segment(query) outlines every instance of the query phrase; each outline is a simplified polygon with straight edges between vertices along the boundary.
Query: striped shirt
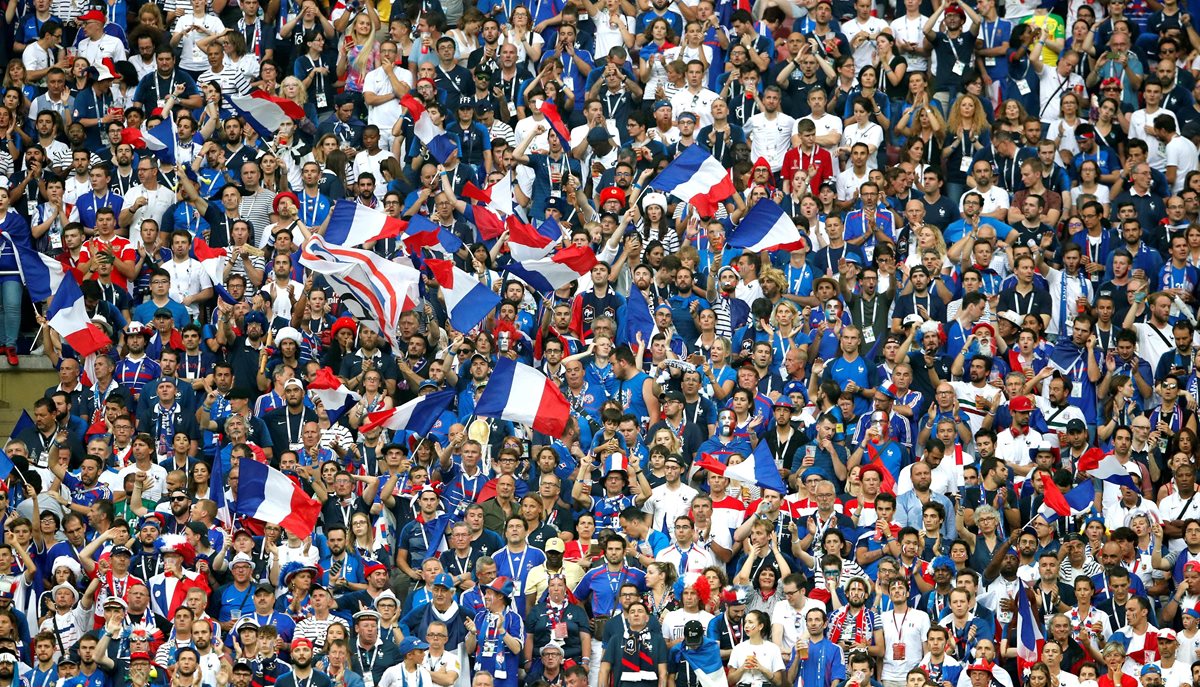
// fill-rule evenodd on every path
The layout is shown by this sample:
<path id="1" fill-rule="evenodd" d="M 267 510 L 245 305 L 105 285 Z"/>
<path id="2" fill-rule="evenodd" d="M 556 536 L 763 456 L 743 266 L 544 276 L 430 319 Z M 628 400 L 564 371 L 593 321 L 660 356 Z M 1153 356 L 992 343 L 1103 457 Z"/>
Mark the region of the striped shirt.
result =
<path id="1" fill-rule="evenodd" d="M 301 620 L 297 625 L 292 639 L 303 637 L 312 641 L 315 649 L 319 651 L 324 647 L 328 630 L 331 625 L 336 623 L 343 625 L 349 632 L 349 623 L 345 620 L 336 616 L 330 615 L 323 620 L 312 617 Z"/>
<path id="2" fill-rule="evenodd" d="M 248 95 L 251 91 L 249 79 L 244 72 L 228 64 L 223 64 L 220 73 L 213 72 L 211 67 L 205 70 L 198 78 L 198 84 L 216 82 L 219 86 L 223 95 Z M 221 106 L 222 111 L 227 118 L 239 115 L 227 100 L 223 99 Z"/>

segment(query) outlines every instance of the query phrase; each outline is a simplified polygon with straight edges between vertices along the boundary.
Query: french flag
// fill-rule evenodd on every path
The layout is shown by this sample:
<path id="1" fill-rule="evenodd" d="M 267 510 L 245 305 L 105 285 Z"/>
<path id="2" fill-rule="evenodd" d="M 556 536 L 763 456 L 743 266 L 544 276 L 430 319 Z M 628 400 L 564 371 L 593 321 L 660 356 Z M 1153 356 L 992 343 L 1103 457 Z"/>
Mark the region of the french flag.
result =
<path id="1" fill-rule="evenodd" d="M 572 245 L 548 257 L 537 260 L 509 264 L 506 269 L 523 280 L 540 293 L 548 294 L 588 273 L 598 262 L 594 252 L 589 246 L 580 246 Z"/>
<path id="2" fill-rule="evenodd" d="M 681 643 L 677 646 L 680 660 L 688 665 L 696 677 L 699 687 L 726 687 L 728 683 L 726 677 L 718 643 L 706 635 L 698 647 L 694 649 L 687 647 L 685 643 Z"/>
<path id="3" fill-rule="evenodd" d="M 650 183 L 651 187 L 674 196 L 691 204 L 704 216 L 713 216 L 718 204 L 732 196 L 735 190 L 727 170 L 705 150 L 696 143 L 687 148 L 673 161 Z"/>
<path id="4" fill-rule="evenodd" d="M 308 386 L 308 391 L 320 400 L 328 415 L 330 423 L 334 423 L 361 399 L 360 395 L 348 389 L 329 367 L 324 367 L 318 370 L 313 380 Z"/>
<path id="5" fill-rule="evenodd" d="M 226 95 L 225 97 L 230 104 L 264 140 L 272 140 L 274 133 L 284 121 L 300 122 L 305 116 L 303 109 L 299 104 L 284 98 L 273 96 L 259 89 L 255 89 L 248 95 Z"/>
<path id="6" fill-rule="evenodd" d="M 1045 641 L 1040 627 L 1034 617 L 1031 605 L 1024 582 L 1018 588 L 1016 593 L 1018 610 L 1017 625 L 1017 653 L 1018 675 L 1023 677 L 1027 675 L 1031 666 L 1041 660 L 1042 652 Z"/>
<path id="7" fill-rule="evenodd" d="M 476 404 L 474 413 L 479 417 L 492 417 L 528 425 L 536 431 L 551 437 L 562 437 L 572 408 L 560 389 L 542 373 L 534 368 L 500 356 L 487 385 Z"/>
<path id="8" fill-rule="evenodd" d="M 410 94 L 406 94 L 400 100 L 400 104 L 412 118 L 414 135 L 422 142 L 433 157 L 440 163 L 445 162 L 453 152 L 457 151 L 457 145 L 441 128 L 436 126 L 422 104 Z"/>
<path id="9" fill-rule="evenodd" d="M 420 255 L 423 248 L 431 248 L 442 252 L 451 254 L 455 253 L 463 247 L 463 242 L 451 232 L 430 220 L 426 217 L 418 214 L 411 218 L 404 232 L 402 241 L 411 255 Z"/>
<path id="10" fill-rule="evenodd" d="M 336 202 L 331 212 L 327 228 L 323 236 L 326 242 L 340 246 L 361 247 L 363 243 L 384 238 L 394 238 L 401 235 L 405 227 L 405 221 L 390 216 L 385 213 L 352 201 L 342 200 Z"/>
<path id="11" fill-rule="evenodd" d="M 629 462 L 627 457 L 620 453 L 615 452 L 604 457 L 601 472 L 602 476 L 614 471 L 628 472 L 629 466 Z"/>
<path id="12" fill-rule="evenodd" d="M 173 122 L 168 118 L 149 130 L 134 128 L 127 128 L 122 130 L 121 141 L 139 150 L 149 150 L 160 160 L 167 164 L 175 164 L 175 148 L 176 134 Z"/>
<path id="13" fill-rule="evenodd" d="M 309 496 L 294 482 L 281 472 L 263 463 L 253 460 L 242 460 L 239 464 L 239 474 L 240 478 L 234 512 L 282 527 L 286 531 L 302 539 L 312 534 L 321 510 L 321 503 Z"/>
<path id="14" fill-rule="evenodd" d="M 454 266 L 451 260 L 428 259 L 424 262 L 440 286 L 451 324 L 457 331 L 468 332 L 481 322 L 490 312 L 500 304 L 500 297 L 482 283 L 474 276 Z"/>
<path id="15" fill-rule="evenodd" d="M 64 265 L 56 259 L 16 243 L 5 232 L 0 232 L 0 241 L 9 241 L 15 249 L 20 274 L 32 301 L 37 302 L 49 300 L 60 288 L 66 274 Z"/>
<path id="16" fill-rule="evenodd" d="M 794 223 L 782 210 L 778 204 L 768 199 L 762 199 L 752 207 L 728 236 L 727 243 L 730 247 L 740 248 L 757 252 L 775 250 L 795 250 L 805 245 L 798 229 Z"/>
<path id="17" fill-rule="evenodd" d="M 228 255 L 227 248 L 213 248 L 202 238 L 198 236 L 193 239 L 192 255 L 199 263 L 214 284 L 222 284 L 224 280 L 223 274 Z"/>
<path id="18" fill-rule="evenodd" d="M 636 346 L 639 333 L 644 342 L 649 342 L 656 327 L 648 302 L 640 289 L 636 285 L 632 285 L 627 300 L 623 321 L 618 334 L 618 343 Z"/>
<path id="19" fill-rule="evenodd" d="M 1096 495 L 1095 485 L 1094 481 L 1089 479 L 1064 494 L 1060 490 L 1049 475 L 1041 473 L 1044 488 L 1043 495 L 1044 503 L 1039 512 L 1048 522 L 1052 522 L 1059 517 L 1066 517 L 1087 512 L 1093 507 Z"/>
<path id="20" fill-rule="evenodd" d="M 521 222 L 516 216 L 510 215 L 505 223 L 509 233 L 508 247 L 513 258 L 520 262 L 538 260 L 550 254 L 562 237 L 562 232 L 555 220 L 546 220 L 536 229 L 531 225 Z"/>
<path id="21" fill-rule="evenodd" d="M 226 482 L 221 460 L 215 460 L 210 475 L 209 498 L 213 500 L 217 508 L 216 521 L 226 527 L 232 525 L 233 520 L 226 494 Z"/>
<path id="22" fill-rule="evenodd" d="M 498 215 L 504 216 L 513 215 L 513 196 L 510 175 L 506 175 L 484 189 L 480 189 L 470 182 L 465 183 L 462 193 L 463 196 L 481 203 Z"/>
<path id="23" fill-rule="evenodd" d="M 760 441 L 758 447 L 739 464 L 725 467 L 725 477 L 747 483 L 755 484 L 761 488 L 771 489 L 783 495 L 789 493 L 780 475 L 766 441 Z"/>
<path id="24" fill-rule="evenodd" d="M 83 295 L 79 285 L 72 279 L 63 279 L 50 304 L 47 314 L 48 324 L 81 356 L 87 356 L 110 346 L 112 342 L 97 325 L 93 324 L 86 311 Z"/>
<path id="25" fill-rule="evenodd" d="M 551 128 L 558 136 L 562 143 L 563 148 L 569 150 L 570 148 L 570 133 L 555 104 L 545 99 L 540 106 L 540 110 L 545 117 Z"/>
<path id="26" fill-rule="evenodd" d="M 396 408 L 369 413 L 359 430 L 362 434 L 378 427 L 394 431 L 404 430 L 419 436 L 428 434 L 440 416 L 449 406 L 456 394 L 452 389 L 430 393 L 416 398 Z"/>
<path id="27" fill-rule="evenodd" d="M 1123 486 L 1140 493 L 1140 489 L 1125 467 L 1114 454 L 1100 458 L 1102 452 L 1094 449 L 1084 453 L 1077 465 L 1078 472 L 1086 472 L 1090 476 L 1119 486 Z"/>

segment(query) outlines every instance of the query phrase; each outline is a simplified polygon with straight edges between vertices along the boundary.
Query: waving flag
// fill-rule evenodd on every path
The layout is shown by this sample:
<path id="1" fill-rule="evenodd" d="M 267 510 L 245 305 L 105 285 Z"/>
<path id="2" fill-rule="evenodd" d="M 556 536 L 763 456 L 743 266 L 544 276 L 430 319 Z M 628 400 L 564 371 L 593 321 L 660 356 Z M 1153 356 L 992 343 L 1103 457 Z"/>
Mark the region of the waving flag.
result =
<path id="1" fill-rule="evenodd" d="M 173 121 L 167 118 L 153 128 L 146 130 L 131 127 L 123 129 L 121 135 L 121 142 L 128 144 L 138 150 L 149 150 L 165 164 L 175 164 L 175 148 L 176 134 Z"/>
<path id="2" fill-rule="evenodd" d="M 476 404 L 474 413 L 480 417 L 498 418 L 531 426 L 536 431 L 552 437 L 561 437 L 571 413 L 571 407 L 560 389 L 543 374 L 534 368 L 500 356 L 487 384 Z"/>
<path id="3" fill-rule="evenodd" d="M 617 342 L 621 344 L 636 345 L 637 339 L 637 334 L 641 334 L 643 341 L 648 345 L 656 326 L 647 301 L 644 295 L 636 285 L 631 285 Z"/>
<path id="4" fill-rule="evenodd" d="M 506 216 L 514 213 L 511 174 L 507 174 L 493 184 L 487 187 L 485 192 L 489 194 L 490 199 L 487 203 L 488 208 L 495 212 Z"/>
<path id="5" fill-rule="evenodd" d="M 46 315 L 48 323 L 79 356 L 87 356 L 112 345 L 112 341 L 97 325 L 92 322 L 86 311 L 83 295 L 79 285 L 72 279 L 63 279 L 52 300 Z"/>
<path id="6" fill-rule="evenodd" d="M 329 367 L 324 367 L 318 370 L 313 380 L 308 386 L 308 391 L 320 400 L 327 413 L 330 424 L 334 423 L 362 398 L 359 394 L 348 389 Z"/>
<path id="7" fill-rule="evenodd" d="M 537 230 L 532 226 L 521 221 L 515 216 L 506 217 L 505 225 L 509 233 L 508 247 L 513 258 L 519 262 L 537 260 L 543 258 L 553 251 L 554 247 L 562 237 L 562 233 L 555 220 L 546 220 Z"/>
<path id="8" fill-rule="evenodd" d="M 315 499 L 309 496 L 294 482 L 281 472 L 263 463 L 253 460 L 242 460 L 239 464 L 239 483 L 234 509 L 235 513 L 280 526 L 286 531 L 302 539 L 310 535 L 315 527 L 322 505 Z"/>
<path id="9" fill-rule="evenodd" d="M 215 504 L 217 508 L 216 521 L 221 524 L 227 526 L 232 524 L 233 520 L 229 504 L 226 498 L 226 481 L 221 460 L 215 460 L 212 464 L 210 475 L 209 497 Z"/>
<path id="10" fill-rule="evenodd" d="M 401 313 L 414 308 L 419 300 L 418 289 L 420 274 L 414 268 L 387 260 L 371 251 L 328 245 L 321 236 L 312 236 L 303 245 L 300 260 L 302 265 L 325 277 L 330 286 L 342 297 L 344 303 L 351 301 L 361 306 L 362 315 L 368 319 L 367 324 L 378 331 L 391 343 L 395 344 L 395 333 Z"/>
<path id="11" fill-rule="evenodd" d="M 689 666 L 695 675 L 699 687 L 727 687 L 728 682 L 724 671 L 724 667 L 717 641 L 705 635 L 697 648 L 693 649 L 688 647 L 682 642 L 675 646 L 673 651 L 676 655 L 676 660 Z"/>
<path id="12" fill-rule="evenodd" d="M 455 396 L 453 389 L 430 393 L 416 398 L 396 408 L 369 413 L 359 430 L 360 433 L 368 432 L 375 428 L 380 427 L 394 431 L 407 431 L 419 436 L 423 436 L 429 433 L 441 414 L 448 408 Z"/>
<path id="13" fill-rule="evenodd" d="M 434 223 L 426 217 L 418 214 L 413 216 L 404 232 L 402 240 L 410 254 L 419 255 L 422 248 L 432 248 L 441 252 L 453 254 L 462 248 L 464 244 L 459 238 L 439 224 Z"/>
<path id="14" fill-rule="evenodd" d="M 580 246 L 572 245 L 546 258 L 518 263 L 511 263 L 505 268 L 511 273 L 519 277 L 537 291 L 547 295 L 562 286 L 577 280 L 590 271 L 598 262 L 594 252 L 589 246 Z"/>
<path id="15" fill-rule="evenodd" d="M 461 332 L 468 332 L 481 322 L 490 312 L 500 304 L 501 298 L 474 276 L 454 266 L 453 262 L 448 260 L 428 259 L 425 263 L 441 288 L 441 292 L 451 323 L 455 329 Z"/>
<path id="16" fill-rule="evenodd" d="M 363 243 L 384 238 L 394 238 L 401 235 L 405 227 L 405 221 L 390 216 L 385 213 L 350 200 L 340 200 L 334 204 L 324 236 L 325 242 L 340 246 L 361 247 Z"/>
<path id="17" fill-rule="evenodd" d="M 224 280 L 223 274 L 228 255 L 228 250 L 224 248 L 214 248 L 208 245 L 205 239 L 197 236 L 193 238 L 192 255 L 199 263 L 214 284 L 222 284 Z"/>
<path id="18" fill-rule="evenodd" d="M 1039 512 L 1049 523 L 1054 521 L 1061 516 L 1078 515 L 1090 511 L 1094 505 L 1096 493 L 1094 480 L 1088 479 L 1063 495 L 1063 501 L 1058 503 L 1058 507 L 1053 507 L 1047 498 Z M 1063 512 L 1064 503 L 1067 511 Z"/>
<path id="19" fill-rule="evenodd" d="M 439 127 L 435 125 L 422 104 L 410 94 L 405 94 L 400 100 L 400 104 L 412 118 L 414 135 L 422 142 L 433 157 L 440 163 L 445 162 L 453 152 L 457 151 L 457 144 Z"/>
<path id="20" fill-rule="evenodd" d="M 504 226 L 502 221 L 493 210 L 486 206 L 482 205 L 473 205 L 468 208 L 472 220 L 475 224 L 481 238 L 486 241 L 492 241 L 498 238 L 504 232 Z"/>
<path id="21" fill-rule="evenodd" d="M 741 248 L 757 252 L 773 250 L 795 250 L 805 245 L 798 229 L 794 223 L 782 210 L 778 204 L 768 199 L 762 199 L 752 207 L 728 236 L 727 243 L 730 247 Z"/>
<path id="22" fill-rule="evenodd" d="M 735 189 L 726 169 L 705 150 L 695 143 L 687 148 L 658 175 L 648 186 L 690 203 L 704 216 L 711 216 L 714 212 L 717 204 L 733 195 Z"/>
<path id="23" fill-rule="evenodd" d="M 761 441 L 756 449 L 739 464 L 725 467 L 725 477 L 745 483 L 754 484 L 762 488 L 772 489 L 784 496 L 789 492 L 780 475 L 766 441 Z"/>
<path id="24" fill-rule="evenodd" d="M 273 96 L 256 88 L 248 95 L 225 94 L 226 100 L 264 140 L 271 140 L 282 123 L 286 121 L 298 122 L 305 117 L 303 109 L 299 104 L 284 98 Z"/>
<path id="25" fill-rule="evenodd" d="M 1092 477 L 1120 486 L 1125 486 L 1140 493 L 1140 489 L 1126 467 L 1114 454 L 1101 458 L 1101 451 L 1093 449 L 1085 452 L 1076 465 L 1079 472 L 1086 472 Z"/>
<path id="26" fill-rule="evenodd" d="M 565 124 L 555 104 L 547 100 L 543 100 L 539 109 L 545 117 L 552 130 L 557 134 L 561 141 L 564 149 L 570 150 L 570 135 L 569 130 Z"/>
<path id="27" fill-rule="evenodd" d="M 1048 508 L 1054 513 L 1060 516 L 1069 516 L 1071 513 L 1071 506 L 1067 501 L 1064 495 L 1055 483 L 1052 477 L 1047 472 L 1041 472 L 1040 475 L 1043 487 L 1043 497 L 1044 505 L 1043 509 Z"/>
<path id="28" fill-rule="evenodd" d="M 1018 610 L 1017 625 L 1017 652 L 1018 674 L 1023 680 L 1032 665 L 1041 660 L 1042 650 L 1045 642 L 1041 629 L 1034 617 L 1031 605 L 1024 582 L 1018 586 L 1016 594 Z"/>

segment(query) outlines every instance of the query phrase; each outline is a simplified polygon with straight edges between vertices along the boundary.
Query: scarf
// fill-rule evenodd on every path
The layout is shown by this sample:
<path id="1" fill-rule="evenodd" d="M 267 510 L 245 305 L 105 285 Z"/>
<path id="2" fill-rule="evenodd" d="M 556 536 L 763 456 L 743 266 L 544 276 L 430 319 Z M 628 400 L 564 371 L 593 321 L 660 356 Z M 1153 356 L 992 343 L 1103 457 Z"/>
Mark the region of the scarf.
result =
<path id="1" fill-rule="evenodd" d="M 656 663 L 650 654 L 651 644 L 651 639 L 648 627 L 636 632 L 626 626 L 625 638 L 621 662 L 622 674 L 621 681 L 657 681 Z"/>

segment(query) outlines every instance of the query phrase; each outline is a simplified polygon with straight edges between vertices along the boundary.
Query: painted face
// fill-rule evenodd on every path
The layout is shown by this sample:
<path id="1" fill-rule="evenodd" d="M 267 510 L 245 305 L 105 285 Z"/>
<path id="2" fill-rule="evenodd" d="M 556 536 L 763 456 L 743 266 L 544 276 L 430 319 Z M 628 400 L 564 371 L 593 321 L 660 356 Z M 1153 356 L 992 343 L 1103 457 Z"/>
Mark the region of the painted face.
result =
<path id="1" fill-rule="evenodd" d="M 723 437 L 728 437 L 732 436 L 736 423 L 735 415 L 732 410 L 721 410 L 718 416 L 718 423 L 717 421 L 719 435 Z"/>

